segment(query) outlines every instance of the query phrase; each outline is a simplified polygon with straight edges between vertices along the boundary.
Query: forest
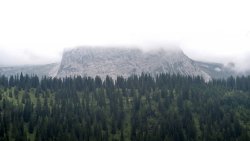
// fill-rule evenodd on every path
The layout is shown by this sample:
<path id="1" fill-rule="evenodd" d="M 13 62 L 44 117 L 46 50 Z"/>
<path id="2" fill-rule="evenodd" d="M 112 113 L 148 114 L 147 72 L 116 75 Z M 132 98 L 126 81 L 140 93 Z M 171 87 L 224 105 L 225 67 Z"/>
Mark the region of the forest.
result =
<path id="1" fill-rule="evenodd" d="M 250 76 L 241 76 L 218 80 L 213 80 L 206 82 L 200 77 L 183 76 L 176 74 L 160 74 L 154 77 L 149 74 L 134 75 L 127 78 L 120 76 L 114 79 L 108 76 L 103 80 L 97 76 L 95 78 L 78 76 L 74 77 L 58 78 L 44 77 L 40 79 L 35 75 L 28 75 L 22 74 L 11 77 L 0 76 L 0 141 L 250 141 Z"/>

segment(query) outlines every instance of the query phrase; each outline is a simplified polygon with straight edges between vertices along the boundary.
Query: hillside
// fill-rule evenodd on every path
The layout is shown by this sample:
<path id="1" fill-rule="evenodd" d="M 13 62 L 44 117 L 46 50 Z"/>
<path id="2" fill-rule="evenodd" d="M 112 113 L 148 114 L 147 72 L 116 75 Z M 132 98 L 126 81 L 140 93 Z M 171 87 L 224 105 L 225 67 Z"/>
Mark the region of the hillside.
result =
<path id="1" fill-rule="evenodd" d="M 241 74 L 237 74 L 237 72 L 233 70 L 233 68 L 228 67 L 222 64 L 216 63 L 212 63 L 204 62 L 196 61 L 197 66 L 199 66 L 199 68 L 208 74 L 213 78 L 215 79 L 219 79 L 226 78 L 230 76 L 243 75 Z"/>
<path id="2" fill-rule="evenodd" d="M 232 141 L 250 141 L 250 77 L 242 77 L 237 79 L 229 78 L 225 81 L 221 80 L 213 80 L 206 84 L 199 76 L 194 78 L 175 75 L 163 74 L 155 79 L 148 75 L 136 76 L 132 76 L 127 79 L 118 76 L 115 81 L 108 77 L 103 81 L 98 77 L 94 78 L 87 77 L 67 78 L 63 80 L 55 78 L 54 79 L 44 78 L 40 81 L 34 77 L 17 78 L 9 80 L 2 76 L 0 78 L 0 140 L 19 141 L 46 141 L 50 140 L 59 141 L 65 140 L 70 141 L 80 141 L 84 140 L 95 141 L 167 141 Z"/>
<path id="3" fill-rule="evenodd" d="M 38 65 L 34 65 L 20 66 L 4 67 L 0 67 L 0 75 L 3 75 L 8 76 L 15 75 L 19 74 L 20 75 L 22 71 L 23 74 L 36 75 L 41 78 L 43 76 L 49 76 L 53 77 L 56 76 L 58 70 L 59 64 L 60 63 L 52 63 L 54 64 Z"/>

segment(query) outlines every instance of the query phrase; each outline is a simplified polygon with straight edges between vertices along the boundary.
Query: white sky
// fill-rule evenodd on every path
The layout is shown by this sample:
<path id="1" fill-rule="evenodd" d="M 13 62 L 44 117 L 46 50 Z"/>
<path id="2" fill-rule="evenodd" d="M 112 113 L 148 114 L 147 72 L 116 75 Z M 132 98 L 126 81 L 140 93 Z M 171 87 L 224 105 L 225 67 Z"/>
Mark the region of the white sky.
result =
<path id="1" fill-rule="evenodd" d="M 236 0 L 164 0 L 154 0 L 150 1 L 146 0 L 126 0 L 122 1 L 118 0 L 84 0 L 19 0 L 2 0 L 0 3 L 0 65 L 27 64 L 38 64 L 59 61 L 63 48 L 87 45 L 112 45 L 116 44 L 123 45 L 135 45 L 142 46 L 148 43 L 173 43 L 179 45 L 189 57 L 198 60 L 222 62 L 233 61 L 241 64 L 245 63 L 250 55 L 250 1 Z"/>

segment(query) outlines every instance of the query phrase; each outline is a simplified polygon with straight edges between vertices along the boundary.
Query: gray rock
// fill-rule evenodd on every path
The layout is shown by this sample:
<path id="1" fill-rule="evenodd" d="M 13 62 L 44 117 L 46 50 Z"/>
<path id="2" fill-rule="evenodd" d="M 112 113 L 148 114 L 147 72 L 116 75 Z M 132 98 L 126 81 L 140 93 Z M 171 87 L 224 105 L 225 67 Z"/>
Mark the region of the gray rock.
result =
<path id="1" fill-rule="evenodd" d="M 196 63 L 185 55 L 180 49 L 163 49 L 163 48 L 152 50 L 147 51 L 143 51 L 139 49 L 125 48 L 115 48 L 83 47 L 70 50 L 64 52 L 60 66 L 56 77 L 74 76 L 78 75 L 83 76 L 89 76 L 94 77 L 97 75 L 104 79 L 108 75 L 114 78 L 117 76 L 122 76 L 127 77 L 134 74 L 139 75 L 143 72 L 145 73 L 149 73 L 153 75 L 164 73 L 178 74 L 192 76 L 201 76 L 207 81 L 211 79 L 209 75 L 198 67 Z"/>

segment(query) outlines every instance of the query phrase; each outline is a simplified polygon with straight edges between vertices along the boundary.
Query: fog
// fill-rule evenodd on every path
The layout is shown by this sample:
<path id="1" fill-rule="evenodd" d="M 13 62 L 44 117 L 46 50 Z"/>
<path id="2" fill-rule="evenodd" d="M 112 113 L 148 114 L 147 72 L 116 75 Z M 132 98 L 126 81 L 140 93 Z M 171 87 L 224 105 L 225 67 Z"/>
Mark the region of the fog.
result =
<path id="1" fill-rule="evenodd" d="M 144 50 L 160 47 L 172 47 L 181 48 L 187 56 L 195 60 L 210 62 L 216 62 L 226 64 L 233 61 L 240 72 L 250 68 L 248 61 L 250 58 L 250 21 L 248 13 L 250 13 L 250 4 L 246 1 L 239 1 L 223 0 L 219 1 L 213 0 L 204 2 L 204 1 L 193 0 L 187 1 L 183 0 L 171 1 L 156 1 L 140 0 L 136 1 L 128 0 L 123 2 L 114 0 L 100 1 L 96 0 L 90 1 L 78 1 L 58 0 L 52 1 L 46 0 L 39 2 L 28 0 L 21 1 L 15 0 L 11 1 L 0 1 L 0 66 L 43 64 L 56 62 L 60 61 L 64 49 L 82 46 L 99 46 L 138 47 Z"/>
<path id="2" fill-rule="evenodd" d="M 56 50 L 53 50 L 46 48 L 41 49 L 33 47 L 34 48 L 0 48 L 0 66 L 11 66 L 30 65 L 36 65 L 52 63 L 59 62 L 61 58 L 62 52 L 60 49 Z"/>
<path id="3" fill-rule="evenodd" d="M 0 66 L 11 66 L 30 65 L 34 65 L 47 64 L 51 63 L 60 62 L 62 55 L 65 50 L 69 50 L 74 48 L 83 47 L 98 47 L 107 48 L 111 47 L 124 48 L 135 48 L 140 49 L 143 51 L 150 51 L 156 49 L 162 48 L 167 50 L 172 49 L 176 49 L 181 50 L 190 58 L 197 61 L 211 62 L 216 63 L 221 63 L 225 65 L 229 63 L 235 63 L 235 69 L 240 72 L 249 70 L 250 66 L 248 62 L 250 59 L 250 53 L 247 51 L 241 52 L 237 52 L 230 54 L 224 53 L 216 52 L 213 54 L 209 54 L 209 52 L 206 52 L 206 49 L 196 50 L 181 46 L 180 44 L 167 42 L 168 43 L 145 42 L 147 43 L 135 44 L 97 44 L 98 45 L 93 44 L 89 44 L 69 47 L 59 47 L 55 48 L 55 46 L 38 48 L 37 47 L 27 48 L 0 48 Z"/>

